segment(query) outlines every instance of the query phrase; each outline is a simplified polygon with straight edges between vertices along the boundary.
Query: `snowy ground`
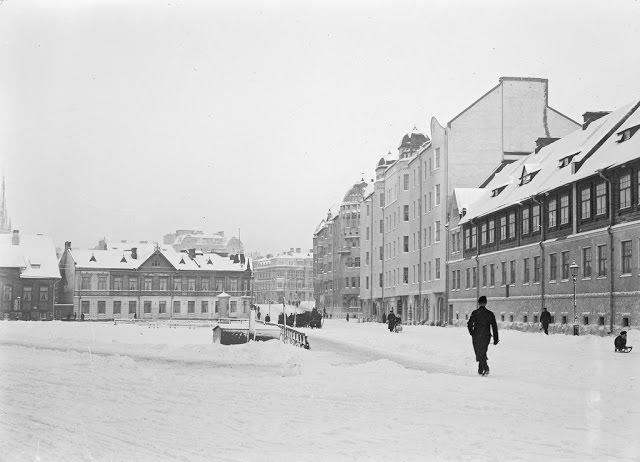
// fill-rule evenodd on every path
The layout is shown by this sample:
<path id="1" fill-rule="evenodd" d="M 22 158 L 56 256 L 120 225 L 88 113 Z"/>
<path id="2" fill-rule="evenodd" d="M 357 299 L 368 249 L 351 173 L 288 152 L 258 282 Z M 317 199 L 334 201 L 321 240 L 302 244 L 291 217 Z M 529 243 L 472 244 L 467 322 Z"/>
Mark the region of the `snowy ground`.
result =
<path id="1" fill-rule="evenodd" d="M 92 323 L 36 322 L 0 322 L 0 461 L 97 461 L 222 460 L 226 461 L 477 460 L 595 460 L 640 460 L 640 351 L 615 355 L 612 337 L 550 335 L 502 330 L 500 344 L 489 348 L 490 377 L 478 377 L 469 335 L 464 328 L 406 326 L 403 334 L 391 334 L 380 324 L 326 320 L 323 329 L 310 331 L 310 352 L 274 341 L 233 346 L 212 345 L 210 330 Z M 629 332 L 629 344 L 640 345 L 640 331 Z"/>

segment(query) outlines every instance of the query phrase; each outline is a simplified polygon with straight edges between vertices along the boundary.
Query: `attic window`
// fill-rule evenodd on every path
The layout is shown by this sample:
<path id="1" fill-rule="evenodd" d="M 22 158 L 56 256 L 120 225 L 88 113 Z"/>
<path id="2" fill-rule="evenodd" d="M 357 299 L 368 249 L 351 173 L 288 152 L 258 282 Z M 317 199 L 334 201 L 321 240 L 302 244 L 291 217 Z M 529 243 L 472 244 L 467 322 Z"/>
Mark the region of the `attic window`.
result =
<path id="1" fill-rule="evenodd" d="M 126 263 L 127 261 L 124 255 L 123 255 L 120 261 L 122 263 Z"/>
<path id="2" fill-rule="evenodd" d="M 573 154 L 568 156 L 567 156 L 559 160 L 558 168 L 563 168 L 569 165 L 574 157 L 578 154 L 576 153 Z"/>
<path id="3" fill-rule="evenodd" d="M 92 262 L 96 262 L 96 259 L 94 255 L 92 253 L 92 255 L 89 261 Z"/>
<path id="4" fill-rule="evenodd" d="M 640 125 L 636 125 L 618 133 L 620 137 L 620 139 L 616 142 L 621 143 L 628 140 L 640 129 Z"/>
<path id="5" fill-rule="evenodd" d="M 212 262 L 210 258 L 207 260 L 207 263 L 208 265 L 212 265 Z"/>
<path id="6" fill-rule="evenodd" d="M 535 172 L 528 173 L 523 175 L 520 179 L 520 185 L 524 185 L 530 183 L 532 179 L 536 176 L 539 171 L 533 171 Z"/>
<path id="7" fill-rule="evenodd" d="M 41 264 L 39 263 L 31 263 L 31 267 L 35 269 L 37 269 L 41 267 Z"/>
<path id="8" fill-rule="evenodd" d="M 492 190 L 492 192 L 491 197 L 495 197 L 499 195 L 506 187 L 506 185 L 503 185 Z"/>
<path id="9" fill-rule="evenodd" d="M 185 264 L 184 258 L 182 257 L 179 263 L 180 264 Z"/>

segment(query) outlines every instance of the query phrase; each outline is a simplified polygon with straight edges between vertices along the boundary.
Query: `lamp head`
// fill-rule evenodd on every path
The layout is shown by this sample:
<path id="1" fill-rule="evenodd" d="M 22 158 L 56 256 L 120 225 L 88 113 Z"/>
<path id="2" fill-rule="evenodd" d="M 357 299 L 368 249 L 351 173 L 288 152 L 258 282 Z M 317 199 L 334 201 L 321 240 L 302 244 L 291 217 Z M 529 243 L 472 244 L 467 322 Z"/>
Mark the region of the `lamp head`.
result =
<path id="1" fill-rule="evenodd" d="M 572 277 L 576 277 L 578 272 L 579 266 L 575 263 L 577 262 L 573 261 L 569 268 L 570 268 L 571 273 Z"/>

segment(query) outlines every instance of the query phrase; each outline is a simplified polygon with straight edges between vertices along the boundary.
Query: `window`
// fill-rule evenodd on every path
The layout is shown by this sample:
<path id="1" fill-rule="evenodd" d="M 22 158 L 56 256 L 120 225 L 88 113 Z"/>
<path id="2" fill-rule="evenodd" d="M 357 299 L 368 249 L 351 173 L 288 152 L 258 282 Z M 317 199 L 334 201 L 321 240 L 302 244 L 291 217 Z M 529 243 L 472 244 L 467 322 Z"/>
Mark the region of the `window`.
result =
<path id="1" fill-rule="evenodd" d="M 223 292 L 224 290 L 224 278 L 216 278 L 215 283 L 216 281 L 216 292 Z"/>
<path id="2" fill-rule="evenodd" d="M 474 224 L 471 228 L 471 248 L 476 248 L 477 244 L 477 228 Z M 437 239 L 439 242 L 439 223 L 441 222 L 437 222 L 438 226 L 437 231 L 438 231 L 437 235 Z"/>
<path id="3" fill-rule="evenodd" d="M 348 288 L 349 288 L 349 279 L 347 276 L 345 279 L 345 287 Z"/>
<path id="4" fill-rule="evenodd" d="M 106 312 L 106 301 L 99 301 L 97 302 L 98 310 L 98 314 L 100 314 L 104 315 Z"/>
<path id="5" fill-rule="evenodd" d="M 506 262 L 501 262 L 501 278 L 502 284 L 503 286 L 507 284 L 507 271 Z"/>
<path id="6" fill-rule="evenodd" d="M 472 269 L 472 288 L 476 288 L 477 286 L 477 268 L 474 266 Z"/>
<path id="7" fill-rule="evenodd" d="M 404 174 L 403 177 L 403 188 L 405 191 L 409 190 L 409 174 Z"/>
<path id="8" fill-rule="evenodd" d="M 441 205 L 440 204 L 441 195 L 440 192 L 440 184 L 436 184 L 438 185 L 435 185 L 435 206 Z"/>
<path id="9" fill-rule="evenodd" d="M 532 208 L 532 233 L 534 233 L 539 232 L 541 227 L 540 222 L 540 206 L 535 204 Z"/>
<path id="10" fill-rule="evenodd" d="M 560 196 L 560 225 L 564 225 L 569 223 L 569 194 L 565 194 Z"/>
<path id="11" fill-rule="evenodd" d="M 113 301 L 113 314 L 116 315 L 116 314 L 119 315 L 121 314 L 121 301 Z"/>
<path id="12" fill-rule="evenodd" d="M 129 301 L 128 306 L 129 304 L 129 314 L 136 314 L 136 310 L 137 306 L 136 301 Z"/>
<path id="13" fill-rule="evenodd" d="M 384 259 L 384 248 L 385 247 L 381 246 L 379 248 L 379 259 L 382 260 Z"/>
<path id="14" fill-rule="evenodd" d="M 365 281 L 365 289 L 369 289 L 369 276 L 366 276 Z"/>
<path id="15" fill-rule="evenodd" d="M 86 300 L 83 300 L 81 303 L 81 313 L 87 315 L 90 313 L 90 302 Z"/>
<path id="16" fill-rule="evenodd" d="M 190 313 L 195 313 L 195 301 L 188 301 L 188 308 L 187 312 Z"/>
<path id="17" fill-rule="evenodd" d="M 557 279 L 557 254 L 554 253 L 549 255 L 549 277 L 550 281 L 556 281 Z"/>
<path id="18" fill-rule="evenodd" d="M 548 205 L 548 228 L 552 228 L 556 226 L 557 214 L 557 200 L 554 198 L 549 200 Z"/>
<path id="19" fill-rule="evenodd" d="M 510 260 L 510 284 L 515 284 L 516 280 L 516 263 L 513 259 L 511 262 Z"/>
<path id="20" fill-rule="evenodd" d="M 490 264 L 490 285 L 491 287 L 495 286 L 495 266 L 494 264 Z"/>
<path id="21" fill-rule="evenodd" d="M 81 290 L 90 290 L 91 288 L 91 277 L 87 275 L 88 276 L 82 276 L 81 281 Z"/>
<path id="22" fill-rule="evenodd" d="M 114 277 L 113 282 L 114 291 L 115 290 L 122 290 L 123 286 L 122 281 L 122 277 Z"/>
<path id="23" fill-rule="evenodd" d="M 149 291 L 152 290 L 152 277 L 145 277 L 144 280 L 144 289 L 145 291 Z"/>
<path id="24" fill-rule="evenodd" d="M 487 223 L 485 222 L 486 223 L 482 223 L 481 227 L 480 238 L 480 243 L 482 246 L 486 245 L 486 241 L 487 235 L 486 236 L 487 230 Z"/>
<path id="25" fill-rule="evenodd" d="M 384 193 L 380 193 L 379 197 L 379 201 L 380 207 L 384 207 L 385 205 L 385 198 Z"/>
<path id="26" fill-rule="evenodd" d="M 622 270 L 622 274 L 631 274 L 632 248 L 632 241 L 621 241 L 621 254 Z"/>
<path id="27" fill-rule="evenodd" d="M 32 287 L 30 286 L 27 286 L 23 287 L 23 299 L 26 303 L 27 302 L 32 300 Z"/>
<path id="28" fill-rule="evenodd" d="M 210 280 L 207 278 L 202 278 L 201 281 L 201 290 L 204 291 L 209 291 L 210 284 Z"/>
<path id="29" fill-rule="evenodd" d="M 403 208 L 403 221 L 409 221 L 409 205 L 404 205 Z"/>
<path id="30" fill-rule="evenodd" d="M 606 214 L 607 210 L 606 197 L 607 193 L 606 188 L 606 182 L 601 182 L 596 185 L 596 215 L 602 215 Z"/>
<path id="31" fill-rule="evenodd" d="M 500 219 L 500 239 L 501 241 L 505 241 L 507 237 L 507 227 L 506 216 L 501 216 Z"/>
<path id="32" fill-rule="evenodd" d="M 488 240 L 489 244 L 491 244 L 495 242 L 495 224 L 494 220 L 490 220 L 488 224 Z"/>
<path id="33" fill-rule="evenodd" d="M 440 279 L 440 274 L 441 276 L 440 269 L 440 258 L 436 258 L 435 261 L 435 279 L 438 280 Z"/>
<path id="34" fill-rule="evenodd" d="M 583 278 L 590 278 L 592 275 L 592 254 L 591 247 L 587 247 L 582 249 L 582 256 Z"/>
<path id="35" fill-rule="evenodd" d="M 99 276 L 98 279 L 98 290 L 107 290 L 107 277 L 105 276 Z"/>
<path id="36" fill-rule="evenodd" d="M 174 277 L 173 284 L 173 290 L 179 291 L 182 290 L 182 279 L 179 277 Z"/>
<path id="37" fill-rule="evenodd" d="M 452 290 L 456 290 L 457 289 L 456 280 L 456 270 L 452 270 Z"/>
<path id="38" fill-rule="evenodd" d="M 173 304 L 173 313 L 180 313 L 181 311 L 181 302 L 179 301 L 174 301 Z"/>
<path id="39" fill-rule="evenodd" d="M 152 302 L 150 301 L 144 301 L 143 308 L 145 314 L 150 314 L 151 312 Z"/>
<path id="40" fill-rule="evenodd" d="M 230 304 L 230 313 L 236 313 L 237 311 L 237 301 L 231 301 Z"/>
<path id="41" fill-rule="evenodd" d="M 563 251 L 561 255 L 562 261 L 562 279 L 564 280 L 568 280 L 569 278 L 569 252 L 567 251 Z"/>
<path id="42" fill-rule="evenodd" d="M 440 221 L 436 221 L 435 224 L 435 242 L 440 242 L 440 236 L 441 230 Z M 476 226 L 472 227 L 472 247 L 475 247 L 475 243 L 474 234 L 475 227 Z"/>
<path id="43" fill-rule="evenodd" d="M 39 291 L 39 301 L 48 301 L 48 287 L 46 286 L 40 286 Z"/>
<path id="44" fill-rule="evenodd" d="M 529 262 L 530 264 L 529 258 L 524 258 L 523 263 L 523 283 L 528 284 L 530 281 L 530 271 Z"/>
<path id="45" fill-rule="evenodd" d="M 208 301 L 201 301 L 201 313 L 208 313 Z"/>
<path id="46" fill-rule="evenodd" d="M 407 284 L 409 281 L 409 268 L 407 267 L 403 267 L 403 283 Z"/>
<path id="47" fill-rule="evenodd" d="M 187 290 L 190 291 L 195 291 L 195 278 L 188 278 L 187 283 Z"/>
<path id="48" fill-rule="evenodd" d="M 619 204 L 620 209 L 630 208 L 631 204 L 631 174 L 627 173 L 620 176 L 619 181 Z"/>
<path id="49" fill-rule="evenodd" d="M 379 273 L 379 287 L 383 287 L 383 273 Z"/>
<path id="50" fill-rule="evenodd" d="M 166 312 L 166 301 L 160 301 L 159 304 L 159 314 L 165 314 Z"/>
<path id="51" fill-rule="evenodd" d="M 482 270 L 482 287 L 486 287 L 487 285 L 487 266 L 485 265 L 483 265 Z"/>
<path id="52" fill-rule="evenodd" d="M 598 251 L 598 277 L 606 277 L 607 273 L 607 245 L 599 245 L 597 249 Z"/>
<path id="53" fill-rule="evenodd" d="M 441 168 L 440 167 L 440 148 L 436 148 L 435 153 L 435 169 Z"/>
<path id="54" fill-rule="evenodd" d="M 403 252 L 409 252 L 409 236 L 403 236 Z"/>
<path id="55" fill-rule="evenodd" d="M 215 313 L 219 313 L 220 309 L 219 300 L 215 300 L 214 305 L 214 309 Z"/>
<path id="56" fill-rule="evenodd" d="M 129 290 L 137 290 L 138 288 L 138 282 L 136 278 L 130 276 L 128 280 L 129 286 Z"/>
<path id="57" fill-rule="evenodd" d="M 534 283 L 539 283 L 541 279 L 541 265 L 540 256 L 536 256 L 535 258 L 534 256 Z"/>
<path id="58" fill-rule="evenodd" d="M 515 212 L 511 212 L 509 215 L 508 238 L 513 239 L 516 237 L 516 216 Z"/>
<path id="59" fill-rule="evenodd" d="M 591 214 L 591 187 L 586 187 L 581 190 L 581 218 L 586 219 L 590 218 Z"/>
<path id="60" fill-rule="evenodd" d="M 522 235 L 528 235 L 530 231 L 530 213 L 529 208 L 523 208 L 522 210 L 521 231 Z"/>

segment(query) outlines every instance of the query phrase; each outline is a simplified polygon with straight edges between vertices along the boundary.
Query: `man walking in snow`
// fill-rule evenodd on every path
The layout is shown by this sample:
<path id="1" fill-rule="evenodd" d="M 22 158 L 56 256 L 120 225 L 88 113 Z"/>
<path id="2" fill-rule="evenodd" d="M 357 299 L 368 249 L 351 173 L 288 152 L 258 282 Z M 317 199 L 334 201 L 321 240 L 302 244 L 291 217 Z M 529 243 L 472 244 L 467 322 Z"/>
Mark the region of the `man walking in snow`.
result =
<path id="1" fill-rule="evenodd" d="M 494 345 L 499 343 L 497 324 L 494 313 L 486 308 L 487 299 L 484 295 L 478 298 L 479 308 L 473 311 L 468 321 L 468 329 L 471 336 L 477 362 L 479 363 L 478 368 L 478 374 L 483 375 L 488 375 L 489 369 L 487 362 L 487 351 L 491 337 L 491 331 L 493 331 Z"/>
<path id="2" fill-rule="evenodd" d="M 393 332 L 394 330 L 396 319 L 396 317 L 392 310 L 390 310 L 388 317 L 387 315 L 388 327 L 390 332 Z"/>
<path id="3" fill-rule="evenodd" d="M 544 307 L 542 312 L 540 316 L 540 321 L 545 334 L 548 335 L 548 328 L 551 320 L 551 316 L 546 307 Z"/>

